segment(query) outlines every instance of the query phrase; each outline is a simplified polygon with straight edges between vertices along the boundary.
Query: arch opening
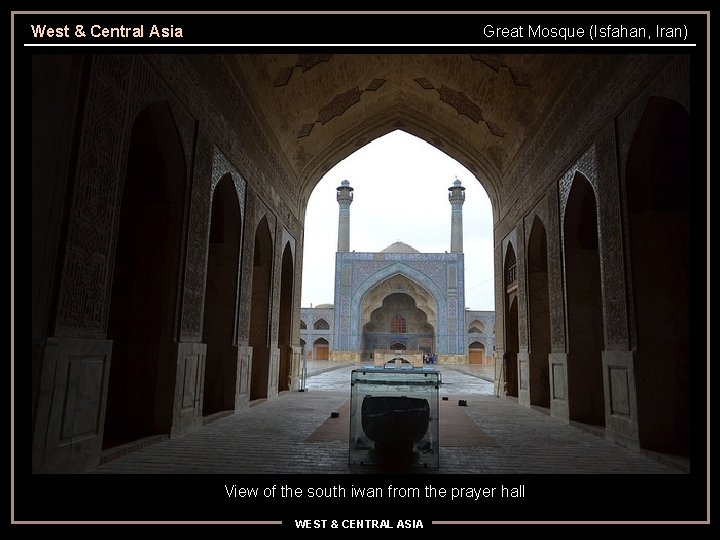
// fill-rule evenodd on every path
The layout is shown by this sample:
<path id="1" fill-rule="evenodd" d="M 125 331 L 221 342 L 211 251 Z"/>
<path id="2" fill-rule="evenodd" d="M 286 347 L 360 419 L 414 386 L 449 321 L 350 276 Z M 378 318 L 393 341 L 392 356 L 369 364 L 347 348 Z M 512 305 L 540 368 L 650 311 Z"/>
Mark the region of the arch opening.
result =
<path id="1" fill-rule="evenodd" d="M 605 403 L 602 367 L 603 331 L 603 312 L 602 308 L 597 209 L 594 191 L 587 179 L 580 173 L 576 173 L 570 191 L 564 218 L 564 251 L 566 275 L 568 346 L 568 395 L 570 419 L 596 425 L 605 425 Z"/>
<path id="2" fill-rule="evenodd" d="M 406 293 L 392 293 L 382 298 L 382 304 L 372 311 L 369 322 L 363 326 L 363 340 L 366 353 L 377 349 L 404 350 L 410 349 L 431 352 L 434 335 L 433 327 L 428 322 L 427 314 L 417 306 L 414 298 Z"/>
<path id="3" fill-rule="evenodd" d="M 517 279 L 516 256 L 512 243 L 508 243 L 505 259 L 503 276 L 504 276 L 505 322 L 504 326 L 505 332 L 505 350 L 502 362 L 502 368 L 504 372 L 504 387 L 506 396 L 518 397 L 518 358 L 519 346 L 518 323 Z"/>
<path id="4" fill-rule="evenodd" d="M 292 334 L 293 296 L 294 264 L 291 249 L 288 243 L 284 250 L 282 260 L 279 323 L 278 345 L 280 349 L 279 365 L 278 372 L 278 391 L 285 391 L 290 390 L 290 384 L 292 356 L 291 338 Z"/>
<path id="5" fill-rule="evenodd" d="M 254 400 L 267 397 L 269 384 L 269 327 L 270 295 L 272 283 L 272 274 L 273 244 L 267 220 L 264 216 L 256 228 L 254 247 L 252 283 L 251 312 L 249 343 L 252 348 L 252 358 L 250 400 Z"/>
<path id="6" fill-rule="evenodd" d="M 639 439 L 642 447 L 654 450 L 689 455 L 690 447 L 690 280 L 690 179 L 689 114 L 677 103 L 666 98 L 654 97 L 649 100 L 631 144 L 626 171 L 626 183 L 633 298 L 637 344 L 636 379 Z"/>
<path id="7" fill-rule="evenodd" d="M 203 395 L 203 415 L 207 416 L 222 410 L 234 410 L 237 378 L 236 320 L 241 234 L 241 215 L 235 187 L 230 174 L 226 174 L 218 183 L 213 194 L 209 241 L 203 331 L 203 342 L 207 345 Z"/>
<path id="8" fill-rule="evenodd" d="M 172 419 L 175 379 L 175 322 L 186 186 L 186 166 L 181 140 L 167 102 L 159 102 L 148 106 L 137 115 L 130 135 L 118 230 L 108 326 L 108 338 L 114 340 L 104 427 L 103 448 L 109 448 L 155 434 L 169 433 Z"/>
<path id="9" fill-rule="evenodd" d="M 529 362 L 530 390 L 530 404 L 545 407 L 550 407 L 549 355 L 551 351 L 550 334 L 550 318 L 548 276 L 547 238 L 545 228 L 541 220 L 537 216 L 533 222 L 528 244 L 528 291 L 530 342 Z"/>
<path id="10" fill-rule="evenodd" d="M 324 318 L 320 318 L 314 323 L 313 328 L 316 330 L 329 330 L 329 324 Z"/>
<path id="11" fill-rule="evenodd" d="M 313 346 L 313 356 L 314 360 L 323 361 L 329 360 L 329 343 L 325 338 L 319 338 L 314 341 Z"/>
<path id="12" fill-rule="evenodd" d="M 468 352 L 468 358 L 469 364 L 474 364 L 483 365 L 487 363 L 486 359 L 485 350 L 485 346 L 482 342 L 474 341 L 469 345 Z"/>

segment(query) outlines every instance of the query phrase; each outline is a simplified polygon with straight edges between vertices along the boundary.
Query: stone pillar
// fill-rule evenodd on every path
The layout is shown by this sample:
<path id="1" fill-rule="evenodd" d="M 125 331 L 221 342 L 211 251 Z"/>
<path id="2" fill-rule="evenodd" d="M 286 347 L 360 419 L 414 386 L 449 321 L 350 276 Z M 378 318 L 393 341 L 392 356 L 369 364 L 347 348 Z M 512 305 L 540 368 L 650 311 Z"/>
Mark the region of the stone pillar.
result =
<path id="1" fill-rule="evenodd" d="M 252 363 L 253 347 L 245 345 L 238 346 L 239 361 L 238 361 L 237 384 L 237 389 L 235 403 L 235 411 L 245 410 L 249 408 L 250 394 L 250 384 Z"/>
<path id="2" fill-rule="evenodd" d="M 339 206 L 338 241 L 337 252 L 349 252 L 350 215 L 350 205 L 353 200 L 353 188 L 350 187 L 348 180 L 343 180 L 337 190 L 337 199 Z"/>
<path id="3" fill-rule="evenodd" d="M 463 252 L 463 238 L 462 215 L 462 206 L 465 200 L 465 188 L 461 186 L 461 183 L 457 178 L 453 184 L 453 186 L 447 189 L 450 191 L 449 198 L 452 207 L 451 222 L 451 253 L 459 253 Z"/>
<path id="4" fill-rule="evenodd" d="M 173 403 L 173 418 L 171 426 L 171 437 L 175 437 L 184 433 L 195 430 L 202 426 L 202 408 L 204 391 L 205 365 L 207 345 L 203 343 L 181 342 L 176 344 L 176 373 Z"/>
<path id="5" fill-rule="evenodd" d="M 301 387 L 301 380 L 302 362 L 303 348 L 300 346 L 291 346 L 292 352 L 291 376 L 290 391 L 298 391 Z"/>
<path id="6" fill-rule="evenodd" d="M 43 347 L 39 377 L 38 400 L 32 449 L 32 472 L 55 473 L 81 472 L 100 464 L 112 349 L 112 340 L 48 337 Z"/>

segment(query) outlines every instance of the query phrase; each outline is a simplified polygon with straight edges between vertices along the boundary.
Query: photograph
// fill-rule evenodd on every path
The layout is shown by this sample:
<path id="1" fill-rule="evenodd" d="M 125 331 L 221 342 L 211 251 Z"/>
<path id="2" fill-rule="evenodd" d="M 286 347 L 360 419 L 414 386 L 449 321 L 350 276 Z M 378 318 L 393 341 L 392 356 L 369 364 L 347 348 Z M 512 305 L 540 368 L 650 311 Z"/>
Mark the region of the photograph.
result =
<path id="1" fill-rule="evenodd" d="M 13 357 L 16 402 L 13 441 L 17 520 L 245 522 L 288 528 L 423 528 L 488 522 L 709 520 L 709 231 L 708 74 L 704 14 L 575 15 L 415 14 L 399 21 L 418 26 L 412 41 L 387 33 L 399 20 L 382 13 L 367 14 L 342 40 L 342 29 L 359 16 L 339 13 L 311 18 L 265 13 L 15 13 L 12 126 L 16 153 L 12 185 L 32 183 L 32 363 Z M 31 503 L 32 491 L 53 489 L 56 506 Z M 463 32 L 448 37 L 429 33 L 460 18 Z M 61 502 L 59 486 L 77 486 L 81 498 Z M 288 23 L 300 25 L 285 35 L 259 33 Z M 120 503 L 134 485 L 135 508 Z M 652 502 L 650 510 L 634 507 L 637 496 Z M 228 29 L 256 25 L 249 37 Z M 604 508 L 608 490 L 615 492 L 613 509 Z M 32 399 L 32 423 L 28 440 L 27 406 Z"/>

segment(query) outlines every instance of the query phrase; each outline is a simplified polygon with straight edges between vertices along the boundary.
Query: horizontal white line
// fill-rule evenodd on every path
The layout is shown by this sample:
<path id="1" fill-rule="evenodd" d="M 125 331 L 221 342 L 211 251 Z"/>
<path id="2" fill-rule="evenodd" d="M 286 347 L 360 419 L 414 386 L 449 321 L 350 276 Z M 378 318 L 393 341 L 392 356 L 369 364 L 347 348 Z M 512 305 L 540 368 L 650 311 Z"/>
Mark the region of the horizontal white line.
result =
<path id="1" fill-rule="evenodd" d="M 445 47 L 449 48 L 470 47 L 696 47 L 697 43 L 555 43 L 537 43 L 481 44 L 313 44 L 307 43 L 293 44 L 228 44 L 218 43 L 214 44 L 200 43 L 23 43 L 24 47 L 238 47 L 242 48 L 255 47 L 275 48 L 286 47 L 331 47 L 335 48 L 352 47 Z"/>

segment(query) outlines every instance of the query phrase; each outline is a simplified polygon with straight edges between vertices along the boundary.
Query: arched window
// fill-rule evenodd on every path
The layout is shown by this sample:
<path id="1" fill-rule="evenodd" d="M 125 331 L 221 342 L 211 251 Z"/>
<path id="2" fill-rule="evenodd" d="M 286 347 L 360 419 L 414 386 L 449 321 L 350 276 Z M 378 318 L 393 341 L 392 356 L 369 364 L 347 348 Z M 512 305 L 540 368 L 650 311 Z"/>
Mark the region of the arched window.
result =
<path id="1" fill-rule="evenodd" d="M 517 281 L 517 277 L 516 256 L 512 244 L 510 244 L 506 255 L 505 270 L 506 286 L 509 286 Z"/>
<path id="2" fill-rule="evenodd" d="M 326 320 L 321 318 L 315 322 L 314 327 L 315 330 L 329 330 L 329 325 L 327 321 Z"/>
<path id="3" fill-rule="evenodd" d="M 306 325 L 305 321 L 301 320 L 300 323 L 300 328 L 301 330 L 305 330 L 307 329 L 307 325 Z"/>
<path id="4" fill-rule="evenodd" d="M 404 318 L 400 314 L 396 314 L 393 318 L 391 322 L 391 333 L 406 333 L 406 322 Z"/>
<path id="5" fill-rule="evenodd" d="M 486 329 L 484 324 L 478 320 L 474 320 L 471 324 L 468 332 L 471 333 L 485 333 Z"/>

